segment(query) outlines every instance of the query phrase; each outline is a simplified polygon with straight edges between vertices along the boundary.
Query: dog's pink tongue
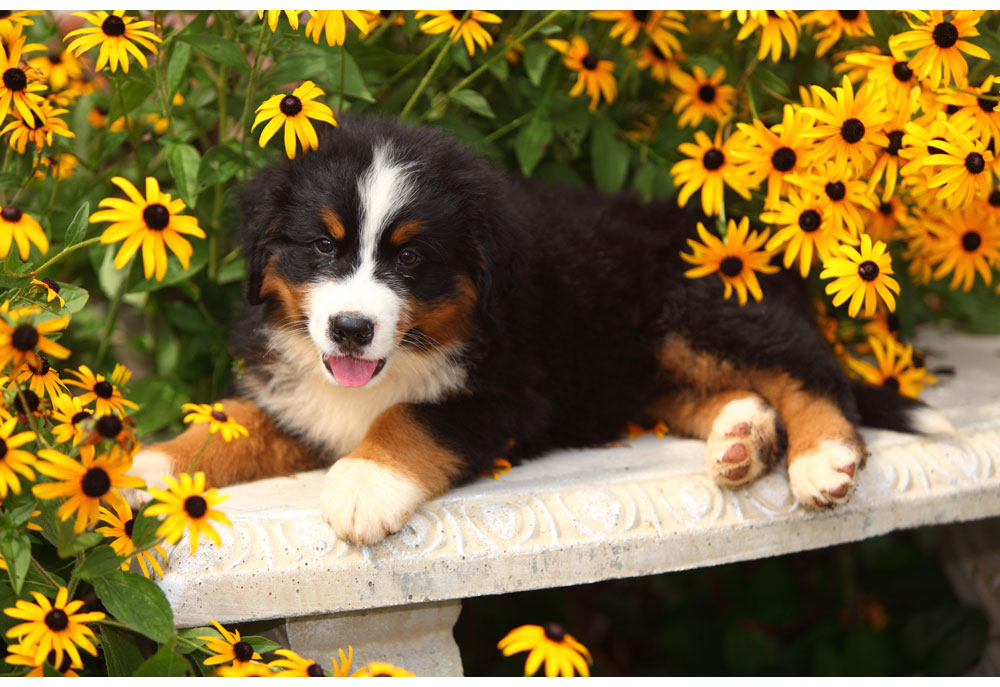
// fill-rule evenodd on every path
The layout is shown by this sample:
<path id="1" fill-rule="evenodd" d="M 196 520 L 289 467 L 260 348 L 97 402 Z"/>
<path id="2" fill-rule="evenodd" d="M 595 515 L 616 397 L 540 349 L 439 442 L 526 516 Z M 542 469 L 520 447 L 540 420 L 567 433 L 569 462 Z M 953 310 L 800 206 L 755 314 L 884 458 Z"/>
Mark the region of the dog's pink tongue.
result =
<path id="1" fill-rule="evenodd" d="M 335 356 L 326 356 L 326 363 L 340 386 L 359 387 L 364 385 L 371 379 L 378 364 L 377 360 L 360 359 L 350 356 L 339 357 Z"/>

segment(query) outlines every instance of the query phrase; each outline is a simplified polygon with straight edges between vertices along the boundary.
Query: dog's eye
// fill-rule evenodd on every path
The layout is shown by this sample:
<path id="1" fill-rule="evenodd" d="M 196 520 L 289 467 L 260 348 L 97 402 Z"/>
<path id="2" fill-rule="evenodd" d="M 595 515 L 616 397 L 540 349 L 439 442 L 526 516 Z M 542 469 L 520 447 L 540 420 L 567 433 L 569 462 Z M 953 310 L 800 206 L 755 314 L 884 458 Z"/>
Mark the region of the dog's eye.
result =
<path id="1" fill-rule="evenodd" d="M 322 237 L 313 241 L 313 244 L 318 251 L 325 254 L 331 253 L 334 249 L 335 245 L 332 239 L 326 237 Z"/>
<path id="2" fill-rule="evenodd" d="M 397 261 L 400 266 L 411 268 L 418 264 L 421 259 L 420 255 L 415 251 L 411 249 L 404 249 L 397 255 Z"/>

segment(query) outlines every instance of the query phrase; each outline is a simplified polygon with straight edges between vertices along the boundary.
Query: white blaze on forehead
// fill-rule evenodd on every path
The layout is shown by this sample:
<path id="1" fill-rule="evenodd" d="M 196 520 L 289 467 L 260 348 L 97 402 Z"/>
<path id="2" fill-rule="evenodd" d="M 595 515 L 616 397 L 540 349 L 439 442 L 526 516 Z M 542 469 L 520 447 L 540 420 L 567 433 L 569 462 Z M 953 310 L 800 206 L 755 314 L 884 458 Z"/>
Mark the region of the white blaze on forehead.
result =
<path id="1" fill-rule="evenodd" d="M 408 173 L 411 164 L 398 162 L 393 159 L 391 148 L 386 144 L 379 144 L 374 148 L 372 164 L 358 183 L 361 222 L 359 255 L 361 259 L 358 271 L 362 272 L 373 263 L 379 238 L 392 216 L 415 195 L 415 187 Z"/>

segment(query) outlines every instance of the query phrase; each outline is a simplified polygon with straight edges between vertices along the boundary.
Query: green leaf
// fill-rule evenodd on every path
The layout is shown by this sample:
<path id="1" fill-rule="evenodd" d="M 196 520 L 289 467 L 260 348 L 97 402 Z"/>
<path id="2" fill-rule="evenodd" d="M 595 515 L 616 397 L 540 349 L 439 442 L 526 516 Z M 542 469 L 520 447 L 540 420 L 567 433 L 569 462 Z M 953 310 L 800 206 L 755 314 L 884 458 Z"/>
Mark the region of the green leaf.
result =
<path id="1" fill-rule="evenodd" d="M 59 527 L 60 539 L 57 543 L 57 553 L 62 558 L 68 558 L 73 556 L 82 551 L 97 545 L 103 540 L 103 535 L 95 532 L 82 532 L 78 534 L 73 534 L 73 519 L 65 521 L 59 521 Z"/>
<path id="2" fill-rule="evenodd" d="M 76 212 L 67 229 L 64 242 L 64 247 L 70 247 L 81 241 L 85 237 L 89 225 L 90 205 L 89 201 L 85 201 Z"/>
<path id="3" fill-rule="evenodd" d="M 0 552 L 7 566 L 7 573 L 15 592 L 19 595 L 30 565 L 31 544 L 27 536 L 21 532 L 15 530 L 0 532 Z"/>
<path id="4" fill-rule="evenodd" d="M 179 416 L 179 409 L 184 400 L 184 392 L 177 388 L 177 383 L 160 378 L 149 376 L 134 382 L 128 398 L 138 404 L 143 411 L 136 416 L 136 426 L 135 431 L 138 436 L 145 436 L 162 429 Z M 135 536 L 135 528 L 132 535 Z"/>
<path id="5" fill-rule="evenodd" d="M 178 34 L 177 39 L 186 43 L 203 53 L 210 58 L 243 73 L 249 74 L 250 67 L 243 51 L 238 47 L 238 43 L 210 33 L 200 33 L 198 34 Z"/>
<path id="6" fill-rule="evenodd" d="M 753 76 L 759 80 L 765 86 L 781 95 L 785 95 L 789 93 L 789 88 L 787 83 L 767 68 L 758 65 L 753 72 Z"/>
<path id="7" fill-rule="evenodd" d="M 133 544 L 137 548 L 145 548 L 157 538 L 155 533 L 160 524 L 160 519 L 146 515 L 145 510 L 135 515 L 133 526 L 132 535 Z"/>
<path id="8" fill-rule="evenodd" d="M 491 73 L 502 83 L 506 83 L 509 77 L 510 70 L 508 61 L 505 59 L 498 59 L 491 63 L 488 68 Z"/>
<path id="9" fill-rule="evenodd" d="M 205 155 L 201 158 L 198 176 L 202 184 L 208 187 L 227 182 L 239 174 L 243 165 L 240 154 L 226 146 L 218 146 L 208 150 Z"/>
<path id="10" fill-rule="evenodd" d="M 169 168 L 180 192 L 181 197 L 188 206 L 192 208 L 196 207 L 199 190 L 199 182 L 198 178 L 201 159 L 197 149 L 187 144 L 173 144 L 166 147 L 166 155 Z"/>
<path id="11" fill-rule="evenodd" d="M 200 626 L 202 627 L 187 628 L 178 631 L 178 636 L 185 639 L 189 642 L 197 645 L 201 647 L 205 646 L 206 640 L 199 639 L 199 637 L 212 637 L 222 639 L 218 631 L 213 627 Z M 183 654 L 188 654 L 196 650 L 186 642 L 179 645 L 176 649 Z"/>
<path id="12" fill-rule="evenodd" d="M 19 288 L 27 288 L 30 284 L 31 279 L 30 275 L 6 274 L 0 274 L 0 288 L 8 289 Z"/>
<path id="13" fill-rule="evenodd" d="M 173 98 L 179 89 L 184 77 L 184 73 L 191 55 L 191 47 L 187 43 L 175 41 L 172 44 L 171 53 L 167 65 L 166 77 L 167 93 L 169 98 Z"/>
<path id="14" fill-rule="evenodd" d="M 130 677 L 143 662 L 143 658 L 132 637 L 101 625 L 101 648 L 109 677 Z"/>
<path id="15" fill-rule="evenodd" d="M 139 77 L 134 80 L 131 76 L 122 88 L 122 99 L 124 103 L 124 113 L 131 113 L 135 108 L 147 101 L 155 88 L 155 84 L 151 79 Z M 112 115 L 115 119 L 123 113 L 117 110 L 117 98 L 113 103 L 114 110 Z"/>
<path id="16" fill-rule="evenodd" d="M 544 156 L 551 141 L 553 133 L 548 111 L 543 107 L 535 111 L 527 124 L 520 129 L 515 144 L 515 152 L 522 171 L 525 176 L 530 176 L 534 169 Z"/>
<path id="17" fill-rule="evenodd" d="M 87 290 L 72 284 L 59 283 L 60 288 L 59 295 L 62 296 L 65 302 L 65 307 L 71 314 L 75 314 L 83 310 L 89 299 L 89 293 Z"/>
<path id="18" fill-rule="evenodd" d="M 129 628 L 159 643 L 166 643 L 174 638 L 174 624 L 172 611 L 163 592 L 156 584 L 142 576 L 119 571 L 93 581 L 94 591 L 101 600 L 108 612 Z"/>
<path id="19" fill-rule="evenodd" d="M 158 651 L 135 670 L 132 677 L 183 677 L 191 674 L 190 665 L 185 657 L 177 652 L 175 648 L 176 642 L 176 637 L 171 637 Z"/>
<path id="20" fill-rule="evenodd" d="M 534 42 L 526 45 L 523 59 L 525 71 L 531 83 L 537 87 L 541 85 L 541 81 L 548 63 L 556 53 L 553 49 L 541 42 Z"/>
<path id="21" fill-rule="evenodd" d="M 82 580 L 92 581 L 120 569 L 122 558 L 108 545 L 101 545 L 88 552 L 85 561 L 77 570 L 77 574 Z"/>
<path id="22" fill-rule="evenodd" d="M 459 103 L 474 112 L 488 118 L 495 118 L 495 114 L 486 99 L 479 93 L 468 89 L 464 89 L 455 93 L 452 98 Z"/>
<path id="23" fill-rule="evenodd" d="M 281 648 L 281 645 L 263 637 L 257 636 L 246 636 L 240 638 L 250 644 L 257 653 L 264 654 L 269 653 Z"/>
<path id="24" fill-rule="evenodd" d="M 611 193 L 617 192 L 621 190 L 626 179 L 629 165 L 629 155 L 625 144 L 617 140 L 613 124 L 607 118 L 602 118 L 595 123 L 591 144 L 591 153 L 593 174 L 597 185 L 600 190 Z"/>

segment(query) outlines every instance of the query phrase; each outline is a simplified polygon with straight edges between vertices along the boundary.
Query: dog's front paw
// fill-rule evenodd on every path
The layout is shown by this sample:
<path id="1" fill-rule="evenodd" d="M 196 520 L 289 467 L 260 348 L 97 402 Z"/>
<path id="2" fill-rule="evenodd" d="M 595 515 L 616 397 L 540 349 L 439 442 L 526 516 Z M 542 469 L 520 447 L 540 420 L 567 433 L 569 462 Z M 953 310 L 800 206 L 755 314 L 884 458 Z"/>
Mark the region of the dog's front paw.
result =
<path id="1" fill-rule="evenodd" d="M 134 458 L 132 467 L 127 474 L 144 480 L 147 487 L 166 489 L 167 487 L 162 476 L 174 474 L 172 457 L 165 453 L 154 449 L 143 449 L 138 452 Z M 122 495 L 133 511 L 138 513 L 153 497 L 146 491 L 131 488 L 122 490 Z"/>
<path id="2" fill-rule="evenodd" d="M 706 467 L 716 482 L 727 487 L 739 487 L 747 484 L 759 477 L 774 459 L 777 444 L 778 418 L 776 411 L 759 398 L 749 397 L 728 403 L 721 411 L 713 424 L 712 430 L 707 440 Z"/>
<path id="3" fill-rule="evenodd" d="M 790 457 L 789 478 L 791 489 L 797 501 L 805 506 L 820 508 L 838 505 L 847 501 L 854 489 L 856 472 L 862 462 L 864 455 L 860 446 L 835 440 L 822 441 L 817 450 L 794 457 Z"/>
<path id="4" fill-rule="evenodd" d="M 427 498 L 425 491 L 419 484 L 371 460 L 346 457 L 337 461 L 330 469 L 326 477 L 321 499 L 323 516 L 338 538 L 356 544 L 373 544 L 402 528 L 410 517 Z"/>

